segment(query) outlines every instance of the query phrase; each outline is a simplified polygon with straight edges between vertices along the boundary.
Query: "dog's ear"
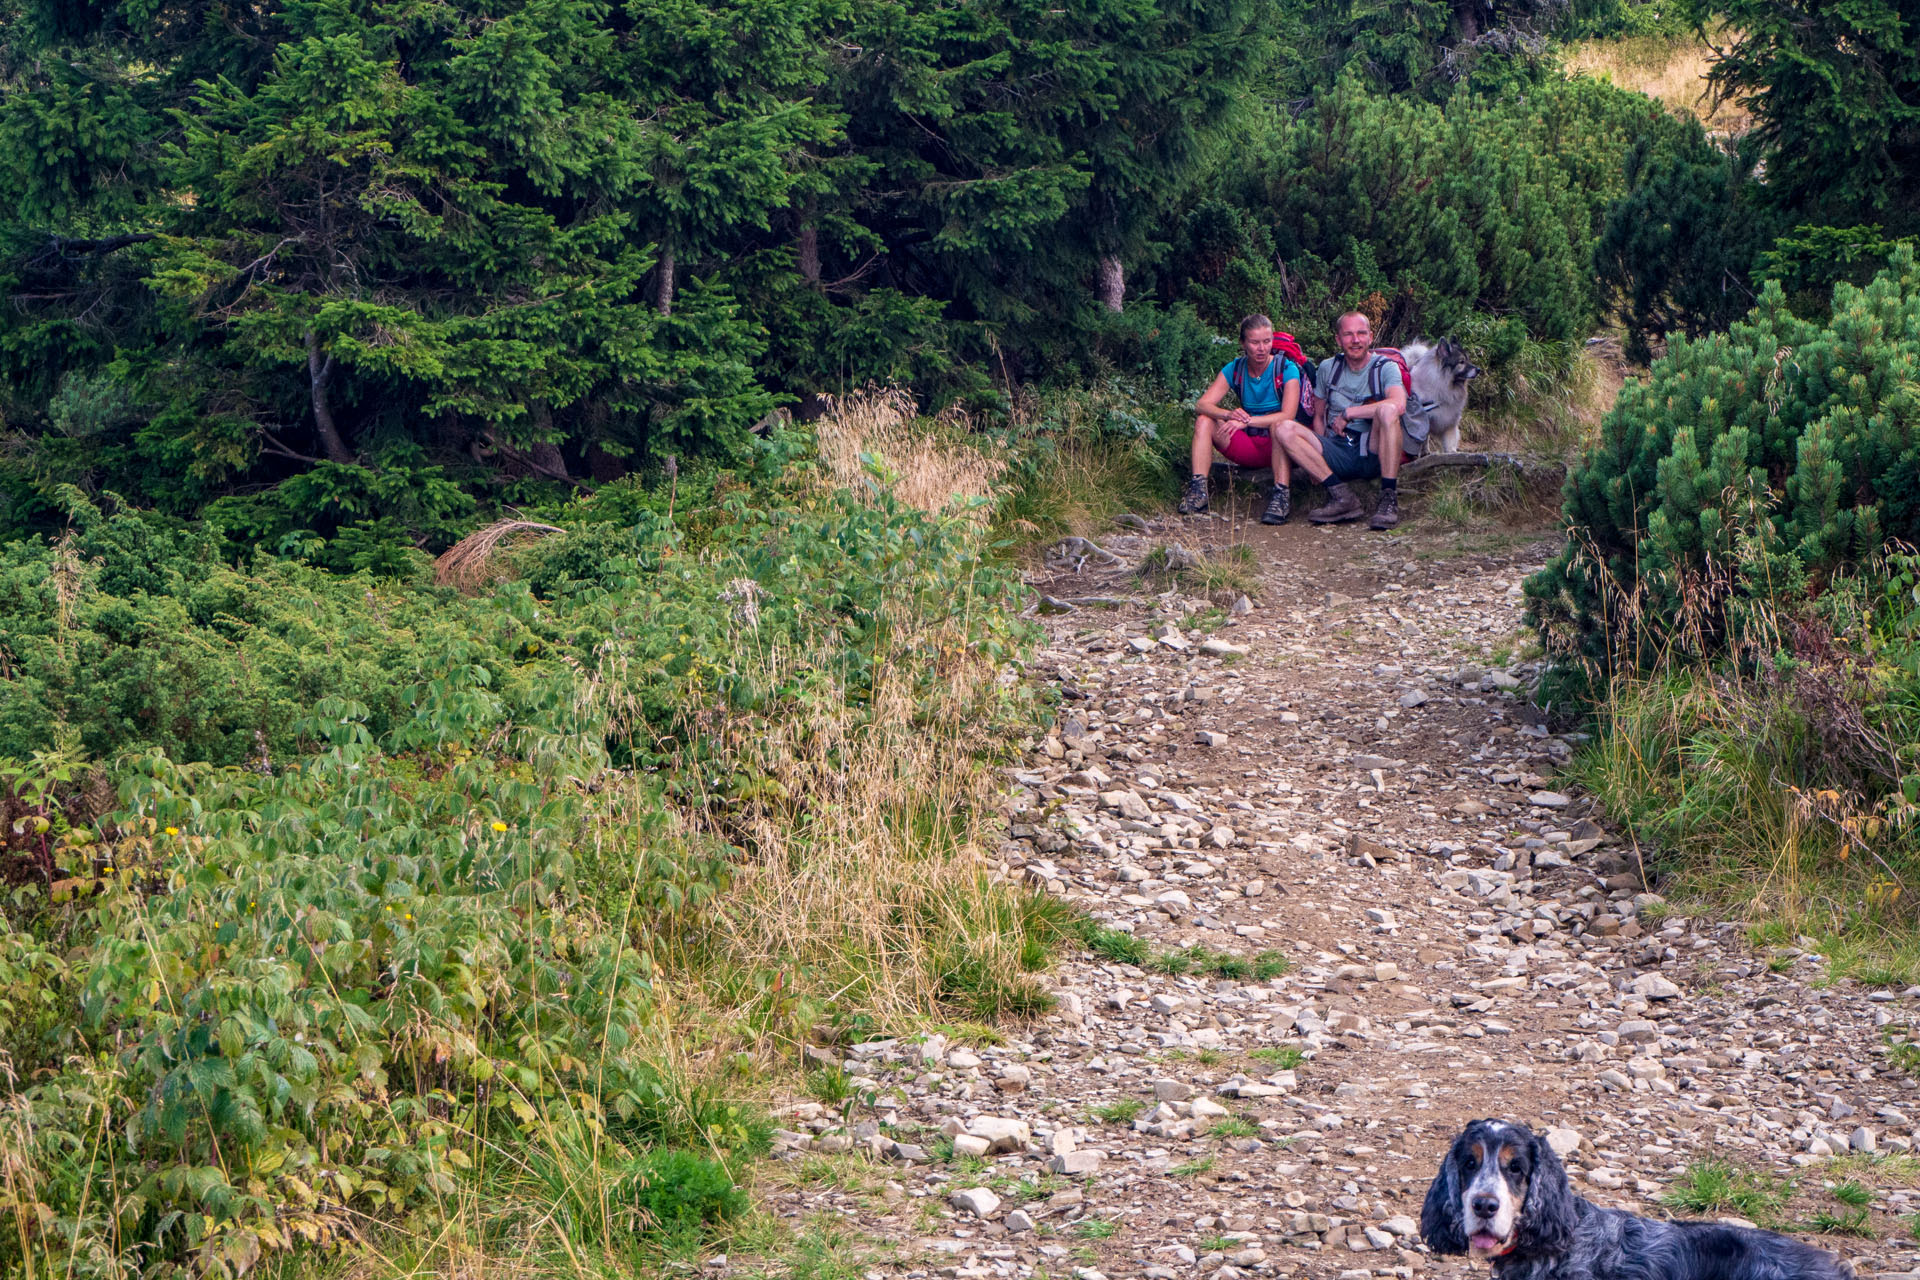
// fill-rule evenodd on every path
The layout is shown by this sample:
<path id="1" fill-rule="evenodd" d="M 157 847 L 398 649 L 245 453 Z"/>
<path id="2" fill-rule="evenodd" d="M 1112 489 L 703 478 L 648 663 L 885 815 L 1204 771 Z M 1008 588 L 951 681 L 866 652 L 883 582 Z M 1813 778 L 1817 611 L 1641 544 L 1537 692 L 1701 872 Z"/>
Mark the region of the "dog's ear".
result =
<path id="1" fill-rule="evenodd" d="M 1529 1134 L 1531 1170 L 1526 1198 L 1521 1210 L 1514 1252 L 1523 1256 L 1564 1253 L 1573 1242 L 1577 1220 L 1576 1204 L 1563 1163 L 1543 1135 Z"/>
<path id="2" fill-rule="evenodd" d="M 1462 1220 L 1462 1189 L 1457 1172 L 1458 1162 L 1456 1158 L 1461 1139 L 1457 1139 L 1442 1160 L 1440 1168 L 1429 1188 L 1421 1213 L 1420 1228 L 1422 1238 L 1436 1254 L 1465 1254 L 1469 1248 Z"/>

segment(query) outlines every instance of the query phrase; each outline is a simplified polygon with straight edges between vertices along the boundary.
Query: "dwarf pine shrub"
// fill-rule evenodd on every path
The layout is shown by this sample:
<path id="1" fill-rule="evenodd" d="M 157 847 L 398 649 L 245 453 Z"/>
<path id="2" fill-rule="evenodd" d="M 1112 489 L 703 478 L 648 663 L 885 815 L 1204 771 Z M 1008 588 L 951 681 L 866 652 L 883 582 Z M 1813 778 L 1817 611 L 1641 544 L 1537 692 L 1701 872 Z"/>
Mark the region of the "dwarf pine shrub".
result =
<path id="1" fill-rule="evenodd" d="M 1556 654 L 1600 664 L 1644 665 L 1663 653 L 1703 657 L 1722 652 L 1736 639 L 1764 643 L 1769 612 L 1753 606 L 1802 599 L 1852 562 L 1877 553 L 1889 540 L 1920 541 L 1920 274 L 1911 249 L 1901 249 L 1869 286 L 1835 285 L 1831 319 L 1819 324 L 1794 317 L 1778 285 L 1770 283 L 1757 307 L 1728 333 L 1698 340 L 1676 336 L 1646 381 L 1627 384 L 1593 447 L 1568 479 L 1563 506 L 1570 536 L 1564 550 L 1526 585 L 1532 617 Z"/>

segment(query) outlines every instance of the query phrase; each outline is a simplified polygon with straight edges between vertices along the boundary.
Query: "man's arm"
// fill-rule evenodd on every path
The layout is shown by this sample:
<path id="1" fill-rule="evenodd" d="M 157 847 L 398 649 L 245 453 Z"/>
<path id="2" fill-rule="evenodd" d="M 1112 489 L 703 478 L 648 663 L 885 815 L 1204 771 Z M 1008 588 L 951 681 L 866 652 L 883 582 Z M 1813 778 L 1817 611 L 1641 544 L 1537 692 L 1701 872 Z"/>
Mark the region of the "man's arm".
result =
<path id="1" fill-rule="evenodd" d="M 1329 395 L 1331 389 L 1331 379 L 1325 391 L 1316 386 L 1316 407 L 1312 426 L 1316 434 L 1323 437 L 1328 433 Z"/>

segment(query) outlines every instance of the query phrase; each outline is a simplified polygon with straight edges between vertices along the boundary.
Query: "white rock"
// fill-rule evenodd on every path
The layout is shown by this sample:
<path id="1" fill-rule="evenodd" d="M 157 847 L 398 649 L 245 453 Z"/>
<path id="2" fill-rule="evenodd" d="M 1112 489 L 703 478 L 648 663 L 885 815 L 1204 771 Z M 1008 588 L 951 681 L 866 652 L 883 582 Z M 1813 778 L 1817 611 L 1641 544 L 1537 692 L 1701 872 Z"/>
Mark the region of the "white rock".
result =
<path id="1" fill-rule="evenodd" d="M 998 1209 L 1001 1202 L 999 1197 L 990 1189 L 983 1187 L 976 1187 L 956 1191 L 951 1194 L 950 1203 L 956 1208 L 980 1218 L 987 1218 Z"/>
<path id="2" fill-rule="evenodd" d="M 968 1132 L 978 1137 L 987 1138 L 993 1151 L 1010 1152 L 1023 1150 L 1031 1140 L 1031 1130 L 1026 1122 L 1015 1119 L 984 1115 L 973 1118 L 968 1125 Z"/>
<path id="3" fill-rule="evenodd" d="M 1633 993 L 1654 1000 L 1664 1000 L 1676 998 L 1681 994 L 1681 989 L 1668 979 L 1658 973 L 1644 973 L 1633 979 L 1629 987 Z"/>
<path id="4" fill-rule="evenodd" d="M 953 1138 L 953 1149 L 955 1154 L 960 1156 L 983 1157 L 991 1150 L 992 1144 L 988 1138 L 964 1133 Z"/>
<path id="5" fill-rule="evenodd" d="M 1016 1209 L 1007 1214 L 1002 1223 L 1010 1235 L 1017 1235 L 1032 1231 L 1035 1225 L 1031 1216 L 1024 1210 Z"/>
<path id="6" fill-rule="evenodd" d="M 1097 1173 L 1106 1153 L 1095 1149 L 1082 1149 L 1052 1157 L 1046 1164 L 1047 1171 L 1063 1175 L 1076 1175 Z"/>
<path id="7" fill-rule="evenodd" d="M 1569 1128 L 1550 1128 L 1545 1135 L 1548 1145 L 1555 1153 L 1563 1158 L 1578 1150 L 1583 1142 L 1579 1132 Z"/>

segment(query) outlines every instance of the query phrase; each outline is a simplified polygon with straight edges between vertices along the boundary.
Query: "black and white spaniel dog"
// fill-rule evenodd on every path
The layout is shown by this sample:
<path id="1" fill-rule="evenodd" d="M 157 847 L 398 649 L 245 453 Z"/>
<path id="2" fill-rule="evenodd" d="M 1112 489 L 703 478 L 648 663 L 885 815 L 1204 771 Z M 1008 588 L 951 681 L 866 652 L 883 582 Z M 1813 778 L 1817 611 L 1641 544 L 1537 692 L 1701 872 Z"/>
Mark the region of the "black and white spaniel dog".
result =
<path id="1" fill-rule="evenodd" d="M 1464 1254 L 1492 1262 L 1497 1280 L 1851 1280 L 1854 1272 L 1837 1256 L 1772 1232 L 1706 1222 L 1665 1222 L 1600 1207 L 1572 1193 L 1563 1164 L 1547 1142 L 1524 1126 L 1489 1119 L 1471 1123 L 1455 1140 L 1427 1194 L 1420 1223 L 1423 1240 L 1438 1254 Z"/>

